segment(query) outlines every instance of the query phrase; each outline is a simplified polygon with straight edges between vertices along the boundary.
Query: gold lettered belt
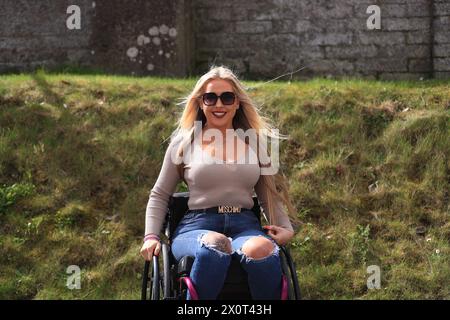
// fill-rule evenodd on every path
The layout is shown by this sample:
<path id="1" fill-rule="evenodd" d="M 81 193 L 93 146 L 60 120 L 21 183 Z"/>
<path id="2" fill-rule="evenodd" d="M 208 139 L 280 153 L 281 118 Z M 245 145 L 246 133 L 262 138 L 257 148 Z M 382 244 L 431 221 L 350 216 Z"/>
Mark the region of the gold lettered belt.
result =
<path id="1" fill-rule="evenodd" d="M 229 213 L 236 214 L 240 213 L 246 210 L 250 210 L 251 212 L 251 209 L 245 208 L 239 206 L 221 205 L 222 206 L 218 206 L 201 209 L 194 209 L 188 210 L 188 212 L 201 213 L 214 213 L 225 214 Z"/>
<path id="2" fill-rule="evenodd" d="M 218 206 L 217 208 L 217 212 L 220 213 L 240 213 L 242 209 L 241 207 L 237 206 Z"/>

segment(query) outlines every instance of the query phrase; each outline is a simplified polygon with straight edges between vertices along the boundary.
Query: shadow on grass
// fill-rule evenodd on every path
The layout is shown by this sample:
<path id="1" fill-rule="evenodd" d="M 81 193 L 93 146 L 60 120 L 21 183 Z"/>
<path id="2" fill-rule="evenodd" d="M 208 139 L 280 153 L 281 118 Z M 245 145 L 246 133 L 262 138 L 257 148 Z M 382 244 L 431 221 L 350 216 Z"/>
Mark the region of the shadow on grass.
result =
<path id="1" fill-rule="evenodd" d="M 45 78 L 45 74 L 43 71 L 39 70 L 38 71 L 33 73 L 30 75 L 31 77 L 39 88 L 43 93 L 45 97 L 47 102 L 56 106 L 64 107 L 65 100 L 51 89 L 51 85 L 49 84 Z"/>

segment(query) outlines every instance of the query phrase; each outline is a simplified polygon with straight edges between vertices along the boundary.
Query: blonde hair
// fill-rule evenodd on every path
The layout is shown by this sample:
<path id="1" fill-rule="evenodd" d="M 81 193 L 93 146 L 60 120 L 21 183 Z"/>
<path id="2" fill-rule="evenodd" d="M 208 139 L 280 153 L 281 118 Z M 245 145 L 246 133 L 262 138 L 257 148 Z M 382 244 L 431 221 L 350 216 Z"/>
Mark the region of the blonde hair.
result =
<path id="1" fill-rule="evenodd" d="M 228 81 L 232 86 L 240 104 L 233 119 L 233 125 L 234 129 L 243 129 L 244 131 L 251 128 L 256 130 L 258 137 L 262 134 L 266 132 L 271 139 L 287 139 L 288 136 L 280 134 L 275 131 L 268 118 L 264 117 L 259 109 L 248 95 L 245 88 L 238 79 L 234 72 L 225 66 L 212 66 L 208 72 L 200 77 L 191 93 L 183 99 L 180 104 L 185 106 L 182 114 L 177 123 L 177 127 L 171 135 L 171 141 L 178 138 L 181 142 L 177 150 L 177 155 L 182 156 L 184 147 L 193 141 L 194 137 L 194 121 L 202 121 L 202 128 L 206 122 L 206 118 L 199 104 L 199 99 L 205 88 L 208 82 L 214 79 L 222 79 Z M 267 202 L 269 213 L 265 212 L 270 224 L 273 224 L 274 218 L 274 201 L 281 200 L 287 207 L 289 216 L 293 217 L 293 221 L 297 221 L 296 211 L 289 197 L 287 178 L 279 171 L 274 175 L 260 175 L 265 186 Z M 183 163 L 177 166 L 180 177 L 184 180 Z"/>

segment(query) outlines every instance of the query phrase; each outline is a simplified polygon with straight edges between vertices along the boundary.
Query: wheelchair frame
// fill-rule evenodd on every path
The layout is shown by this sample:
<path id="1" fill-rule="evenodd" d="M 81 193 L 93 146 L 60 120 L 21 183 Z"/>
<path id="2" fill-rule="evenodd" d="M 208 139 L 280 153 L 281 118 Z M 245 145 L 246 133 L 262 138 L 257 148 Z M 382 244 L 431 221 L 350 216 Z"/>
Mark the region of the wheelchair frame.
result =
<path id="1" fill-rule="evenodd" d="M 152 300 L 180 300 L 185 299 L 189 284 L 188 280 L 182 280 L 189 277 L 188 272 L 193 261 L 193 257 L 184 257 L 178 263 L 170 252 L 170 246 L 166 241 L 162 241 L 161 246 L 162 262 L 162 273 L 160 269 L 159 260 L 158 256 L 153 256 L 152 261 L 145 261 L 142 279 L 141 300 L 147 300 L 147 297 Z M 189 198 L 189 192 L 179 192 L 172 195 L 169 200 L 168 211 L 164 225 L 165 235 L 169 241 L 175 229 L 188 209 L 187 203 Z M 281 263 L 283 274 L 287 281 L 282 282 L 287 285 L 287 295 L 286 299 L 293 300 L 301 300 L 301 295 L 294 262 L 288 250 L 285 246 L 279 246 Z M 231 283 L 231 278 L 236 274 L 240 272 L 241 277 L 244 271 L 236 260 L 232 259 L 227 278 L 218 299 L 229 300 L 228 296 L 232 296 L 236 300 L 234 293 L 227 295 L 225 291 L 232 291 L 232 286 L 239 285 L 243 293 L 244 299 L 251 298 L 248 283 L 238 276 L 238 282 Z M 254 205 L 252 209 L 260 221 L 261 218 L 261 210 L 256 196 L 253 197 Z M 234 275 L 230 270 L 234 268 Z M 179 288 L 176 287 L 179 282 Z"/>

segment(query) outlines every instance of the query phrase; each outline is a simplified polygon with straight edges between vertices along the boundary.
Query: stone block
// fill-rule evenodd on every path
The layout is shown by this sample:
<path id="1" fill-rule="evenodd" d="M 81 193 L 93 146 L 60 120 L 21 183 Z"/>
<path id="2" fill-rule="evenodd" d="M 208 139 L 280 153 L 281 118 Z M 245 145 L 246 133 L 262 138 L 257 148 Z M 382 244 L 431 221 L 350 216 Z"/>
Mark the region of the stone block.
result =
<path id="1" fill-rule="evenodd" d="M 378 48 L 374 45 L 362 45 L 360 46 L 329 46 L 325 47 L 325 54 L 327 59 L 355 59 L 363 57 L 371 58 L 372 57 L 376 57 L 378 53 Z"/>
<path id="2" fill-rule="evenodd" d="M 358 59 L 355 64 L 356 68 L 359 70 L 365 71 L 388 72 L 408 72 L 408 60 L 400 57 L 395 59 L 388 59 L 384 58 L 378 59 L 375 58 L 371 59 Z"/>
<path id="3" fill-rule="evenodd" d="M 450 55 L 450 44 L 438 44 L 434 46 L 434 57 L 449 57 Z"/>
<path id="4" fill-rule="evenodd" d="M 408 64 L 408 68 L 409 72 L 413 73 L 416 72 L 432 72 L 432 67 L 431 60 L 429 59 L 410 59 Z"/>
<path id="5" fill-rule="evenodd" d="M 435 58 L 434 61 L 434 65 L 435 71 L 439 72 L 442 71 L 450 71 L 450 57 L 445 57 L 447 58 Z"/>
<path id="6" fill-rule="evenodd" d="M 349 33 L 320 33 L 320 34 L 313 32 L 315 33 L 309 33 L 307 44 L 310 45 L 348 45 L 352 44 L 352 35 L 349 31 Z"/>
<path id="7" fill-rule="evenodd" d="M 386 31 L 379 31 L 371 30 L 373 31 L 359 32 L 355 32 L 355 37 L 356 41 L 355 42 L 360 44 L 367 45 L 392 45 L 405 44 L 405 32 L 395 31 L 388 32 Z"/>
<path id="8" fill-rule="evenodd" d="M 235 25 L 235 29 L 236 33 L 256 34 L 261 33 L 265 33 L 271 31 L 272 27 L 272 22 L 270 21 L 237 21 Z"/>
<path id="9" fill-rule="evenodd" d="M 430 23 L 428 18 L 386 18 L 381 20 L 381 29 L 389 31 L 403 31 L 418 30 L 422 31 L 430 29 Z"/>

